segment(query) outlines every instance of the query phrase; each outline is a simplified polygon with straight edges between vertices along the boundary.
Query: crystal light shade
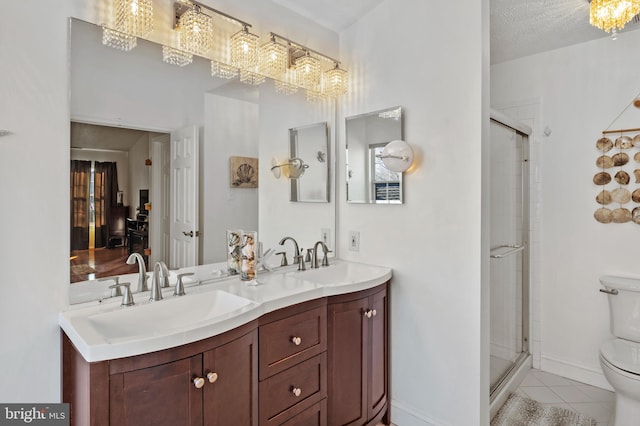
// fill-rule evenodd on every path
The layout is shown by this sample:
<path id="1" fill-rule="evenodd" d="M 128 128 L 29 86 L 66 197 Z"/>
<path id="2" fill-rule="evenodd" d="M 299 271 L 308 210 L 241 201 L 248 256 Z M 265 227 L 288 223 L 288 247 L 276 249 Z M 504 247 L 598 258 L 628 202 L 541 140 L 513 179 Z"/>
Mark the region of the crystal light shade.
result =
<path id="1" fill-rule="evenodd" d="M 240 82 L 251 85 L 258 85 L 264 83 L 266 79 L 266 77 L 260 74 L 244 69 L 240 69 Z"/>
<path id="2" fill-rule="evenodd" d="M 242 30 L 234 34 L 231 38 L 231 63 L 232 65 L 241 69 L 245 69 L 255 67 L 258 63 L 258 36 L 253 34 L 249 33 L 246 25 Z"/>
<path id="3" fill-rule="evenodd" d="M 196 54 L 204 56 L 213 48 L 213 21 L 211 16 L 201 13 L 198 6 L 194 6 L 194 8 L 188 10 L 180 16 L 176 30 L 181 31 L 180 42 L 180 49 Z"/>
<path id="4" fill-rule="evenodd" d="M 116 5 L 116 20 L 114 28 L 121 32 L 134 36 L 143 37 L 149 34 L 153 29 L 153 6 L 151 0 L 117 0 Z"/>
<path id="5" fill-rule="evenodd" d="M 163 45 L 163 61 L 170 64 L 175 65 L 182 67 L 192 63 L 193 59 L 193 55 L 188 52 L 168 46 Z"/>
<path id="6" fill-rule="evenodd" d="M 274 84 L 276 92 L 281 93 L 286 95 L 290 95 L 298 91 L 298 87 L 296 79 L 296 72 L 291 69 L 287 69 L 280 79 L 274 79 Z"/>
<path id="7" fill-rule="evenodd" d="M 137 43 L 137 39 L 135 36 L 128 34 L 103 26 L 102 43 L 107 46 L 121 50 L 125 51 L 129 51 L 136 47 Z"/>
<path id="8" fill-rule="evenodd" d="M 288 63 L 288 47 L 278 42 L 277 43 L 273 37 L 272 40 L 264 44 L 260 48 L 260 58 L 259 63 L 261 73 L 274 78 L 280 77 L 287 71 Z"/>
<path id="9" fill-rule="evenodd" d="M 321 79 L 321 72 L 320 61 L 316 58 L 312 57 L 308 51 L 306 54 L 295 61 L 295 69 L 298 81 L 304 88 L 311 90 L 318 90 Z"/>
<path id="10" fill-rule="evenodd" d="M 229 79 L 233 78 L 238 75 L 238 69 L 230 65 L 229 65 L 213 60 L 211 62 L 211 75 L 215 77 L 221 77 L 219 78 Z"/>
<path id="11" fill-rule="evenodd" d="M 325 91 L 329 97 L 337 97 L 341 95 L 346 93 L 348 89 L 348 73 L 346 70 L 340 69 L 338 65 L 336 64 L 335 68 L 332 69 L 325 72 L 324 77 Z"/>
<path id="12" fill-rule="evenodd" d="M 631 20 L 636 15 L 640 12 L 640 0 L 591 0 L 590 9 L 590 24 L 607 32 L 618 29 L 623 29 L 625 24 Z"/>

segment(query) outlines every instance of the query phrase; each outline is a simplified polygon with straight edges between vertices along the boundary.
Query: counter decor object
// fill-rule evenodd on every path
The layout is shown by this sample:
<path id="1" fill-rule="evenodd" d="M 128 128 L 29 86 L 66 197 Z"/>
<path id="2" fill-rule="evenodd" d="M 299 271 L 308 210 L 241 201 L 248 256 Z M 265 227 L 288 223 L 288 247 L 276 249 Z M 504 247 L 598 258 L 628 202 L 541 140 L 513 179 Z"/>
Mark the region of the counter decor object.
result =
<path id="1" fill-rule="evenodd" d="M 241 260 L 241 280 L 246 281 L 250 281 L 256 278 L 257 265 L 256 256 L 257 232 L 253 231 L 246 231 L 242 233 Z"/>
<path id="2" fill-rule="evenodd" d="M 243 230 L 227 230 L 226 234 L 227 236 L 226 240 L 227 246 L 227 266 L 229 275 L 237 275 L 241 273 L 241 267 L 242 255 L 241 251 L 242 245 L 242 238 Z"/>

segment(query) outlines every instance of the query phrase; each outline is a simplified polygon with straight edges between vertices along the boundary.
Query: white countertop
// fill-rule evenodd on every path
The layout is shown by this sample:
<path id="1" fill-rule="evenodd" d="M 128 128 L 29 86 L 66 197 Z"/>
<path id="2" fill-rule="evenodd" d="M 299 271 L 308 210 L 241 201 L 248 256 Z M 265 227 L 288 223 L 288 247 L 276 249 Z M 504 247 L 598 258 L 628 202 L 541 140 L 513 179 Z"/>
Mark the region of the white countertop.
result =
<path id="1" fill-rule="evenodd" d="M 390 268 L 334 259 L 329 267 L 297 271 L 295 267 L 279 268 L 271 272 L 258 273 L 257 285 L 251 285 L 235 276 L 203 284 L 185 286 L 186 296 L 172 297 L 173 287 L 163 290 L 164 299 L 156 302 L 149 302 L 149 292 L 134 294 L 135 306 L 120 307 L 121 296 L 74 305 L 59 314 L 59 324 L 87 362 L 93 362 L 132 356 L 175 347 L 218 335 L 247 323 L 267 313 L 299 303 L 324 297 L 364 290 L 377 286 L 391 278 L 392 272 Z M 203 277 L 211 271 L 210 264 L 193 268 L 197 276 Z"/>

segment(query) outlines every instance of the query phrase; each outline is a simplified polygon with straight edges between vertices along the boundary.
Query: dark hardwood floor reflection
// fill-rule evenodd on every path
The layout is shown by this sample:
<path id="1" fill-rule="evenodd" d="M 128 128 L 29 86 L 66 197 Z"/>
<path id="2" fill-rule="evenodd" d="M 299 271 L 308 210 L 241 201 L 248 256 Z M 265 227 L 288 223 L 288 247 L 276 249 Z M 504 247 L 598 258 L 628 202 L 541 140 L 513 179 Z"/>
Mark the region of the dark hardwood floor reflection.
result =
<path id="1" fill-rule="evenodd" d="M 90 250 L 72 251 L 70 258 L 71 271 L 70 278 L 71 283 L 111 276 L 138 272 L 138 264 L 131 265 L 125 264 L 128 257 L 128 251 L 126 246 L 122 247 L 94 249 Z"/>

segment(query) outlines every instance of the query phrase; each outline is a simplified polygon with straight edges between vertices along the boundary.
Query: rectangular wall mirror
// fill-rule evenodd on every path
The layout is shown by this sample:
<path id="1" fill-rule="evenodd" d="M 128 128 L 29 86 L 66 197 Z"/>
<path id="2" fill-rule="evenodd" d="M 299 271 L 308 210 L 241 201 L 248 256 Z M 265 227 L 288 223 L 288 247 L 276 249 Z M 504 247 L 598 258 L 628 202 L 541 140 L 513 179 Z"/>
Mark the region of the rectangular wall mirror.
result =
<path id="1" fill-rule="evenodd" d="M 346 168 L 347 202 L 352 203 L 393 204 L 403 204 L 402 172 L 394 172 L 387 169 L 379 157 L 387 143 L 396 140 L 403 139 L 402 112 L 401 106 L 383 110 L 346 118 Z"/>
<path id="2" fill-rule="evenodd" d="M 329 202 L 329 155 L 328 128 L 327 123 L 323 122 L 306 126 L 289 129 L 290 151 L 290 158 L 300 162 L 302 173 L 298 178 L 290 179 L 291 185 L 290 201 L 295 202 Z"/>

